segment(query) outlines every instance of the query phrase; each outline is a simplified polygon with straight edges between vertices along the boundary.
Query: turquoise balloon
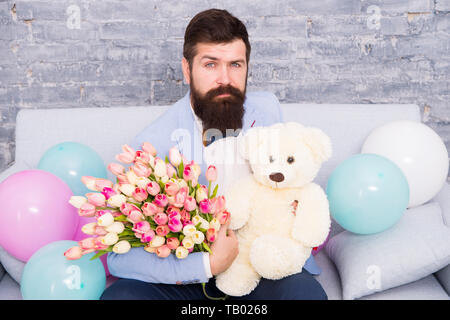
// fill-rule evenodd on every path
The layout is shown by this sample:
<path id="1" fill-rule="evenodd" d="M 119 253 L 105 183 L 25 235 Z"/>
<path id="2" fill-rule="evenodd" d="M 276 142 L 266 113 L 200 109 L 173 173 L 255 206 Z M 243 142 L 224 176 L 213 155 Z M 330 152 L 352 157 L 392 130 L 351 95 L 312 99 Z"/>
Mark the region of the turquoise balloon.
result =
<path id="1" fill-rule="evenodd" d="M 401 218 L 407 207 L 409 200 L 409 187 L 406 177 L 398 166 L 388 158 L 373 154 L 358 154 L 347 159 L 337 166 L 330 176 L 327 184 L 326 191 L 330 207 L 330 212 L 334 220 L 345 229 L 357 234 L 372 234 L 384 231 L 390 228 Z"/>
<path id="2" fill-rule="evenodd" d="M 106 283 L 105 271 L 102 263 L 100 259 L 89 260 L 95 253 L 86 254 L 77 260 L 67 260 L 63 253 L 68 249 L 77 245 L 77 241 L 65 240 L 50 243 L 42 247 L 34 253 L 25 265 L 21 279 L 21 291 L 23 300 L 98 300 L 104 291 Z"/>
<path id="3" fill-rule="evenodd" d="M 38 165 L 38 169 L 44 170 L 52 173 L 62 179 L 70 188 L 75 196 L 83 196 L 87 193 L 92 192 L 91 190 L 87 189 L 81 180 L 81 176 L 92 176 L 98 178 L 107 178 L 107 170 L 101 157 L 91 148 L 78 142 L 63 142 L 48 149 L 41 158 Z"/>

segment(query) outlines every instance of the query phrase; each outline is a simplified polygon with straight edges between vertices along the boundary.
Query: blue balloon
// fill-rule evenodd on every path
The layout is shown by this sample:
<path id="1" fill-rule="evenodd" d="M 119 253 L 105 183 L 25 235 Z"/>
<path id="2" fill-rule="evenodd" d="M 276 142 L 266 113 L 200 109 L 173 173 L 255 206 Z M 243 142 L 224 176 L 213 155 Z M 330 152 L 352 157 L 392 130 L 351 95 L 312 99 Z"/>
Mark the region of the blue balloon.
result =
<path id="1" fill-rule="evenodd" d="M 44 170 L 52 173 L 62 179 L 70 188 L 75 196 L 83 196 L 87 193 L 92 192 L 82 183 L 81 178 L 83 176 L 92 176 L 98 178 L 107 178 L 107 173 L 106 168 L 102 159 L 92 148 L 77 142 L 63 142 L 48 149 L 41 158 L 38 165 L 38 169 Z"/>
<path id="2" fill-rule="evenodd" d="M 23 300 L 98 300 L 104 291 L 106 283 L 105 271 L 102 263 L 100 259 L 89 260 L 95 253 L 84 254 L 79 260 L 69 260 L 64 256 L 64 252 L 68 249 L 77 245 L 77 241 L 65 240 L 50 243 L 42 247 L 34 253 L 25 265 L 21 279 L 21 291 Z"/>
<path id="3" fill-rule="evenodd" d="M 345 229 L 357 234 L 372 234 L 384 231 L 390 228 L 401 218 L 407 207 L 409 200 L 409 187 L 406 177 L 398 166 L 387 158 L 374 154 L 358 154 L 347 159 L 337 166 L 330 176 L 327 184 L 326 191 L 330 207 L 330 212 L 335 221 Z"/>

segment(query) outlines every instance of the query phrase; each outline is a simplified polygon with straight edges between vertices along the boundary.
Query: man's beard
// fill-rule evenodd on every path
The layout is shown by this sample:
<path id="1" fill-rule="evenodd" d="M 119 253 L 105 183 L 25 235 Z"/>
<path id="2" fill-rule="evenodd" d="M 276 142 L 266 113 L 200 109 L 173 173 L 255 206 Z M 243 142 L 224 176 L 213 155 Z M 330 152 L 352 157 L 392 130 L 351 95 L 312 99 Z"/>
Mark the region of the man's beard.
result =
<path id="1" fill-rule="evenodd" d="M 222 86 L 211 90 L 202 96 L 196 89 L 191 78 L 191 100 L 193 109 L 198 118 L 202 121 L 203 131 L 203 137 L 204 143 L 211 140 L 211 135 L 217 135 L 219 129 L 220 133 L 221 131 L 223 138 L 231 133 L 236 133 L 236 130 L 242 129 L 244 112 L 245 112 L 243 105 L 245 101 L 246 86 L 243 92 L 236 88 L 230 85 Z M 229 96 L 218 98 L 218 96 L 225 93 L 229 94 Z"/>

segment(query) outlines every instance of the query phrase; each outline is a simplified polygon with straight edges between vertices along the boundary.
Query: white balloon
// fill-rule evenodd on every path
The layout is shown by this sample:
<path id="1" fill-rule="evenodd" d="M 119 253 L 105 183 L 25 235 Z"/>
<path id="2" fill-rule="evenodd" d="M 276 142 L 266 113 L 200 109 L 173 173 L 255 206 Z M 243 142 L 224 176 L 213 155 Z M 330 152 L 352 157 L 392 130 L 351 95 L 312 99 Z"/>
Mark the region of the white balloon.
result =
<path id="1" fill-rule="evenodd" d="M 386 157 L 398 165 L 405 175 L 408 181 L 410 190 L 410 198 L 408 207 L 413 207 L 418 206 L 430 200 L 440 191 L 448 176 L 449 164 L 449 159 L 448 152 L 445 145 L 442 140 L 436 132 L 425 124 L 418 122 L 403 120 L 388 123 L 373 130 L 366 139 L 362 147 L 361 153 L 373 153 Z"/>

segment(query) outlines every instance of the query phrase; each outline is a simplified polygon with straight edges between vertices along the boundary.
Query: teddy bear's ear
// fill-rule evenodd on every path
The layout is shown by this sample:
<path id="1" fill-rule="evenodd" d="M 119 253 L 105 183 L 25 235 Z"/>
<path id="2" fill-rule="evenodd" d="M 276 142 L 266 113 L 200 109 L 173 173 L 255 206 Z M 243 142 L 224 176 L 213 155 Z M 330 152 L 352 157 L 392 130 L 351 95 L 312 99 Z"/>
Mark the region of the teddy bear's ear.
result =
<path id="1" fill-rule="evenodd" d="M 308 145 L 308 147 L 312 150 L 314 158 L 321 163 L 328 160 L 332 154 L 332 146 L 331 139 L 321 130 L 317 128 L 308 127 L 304 127 L 300 136 L 303 142 Z"/>

